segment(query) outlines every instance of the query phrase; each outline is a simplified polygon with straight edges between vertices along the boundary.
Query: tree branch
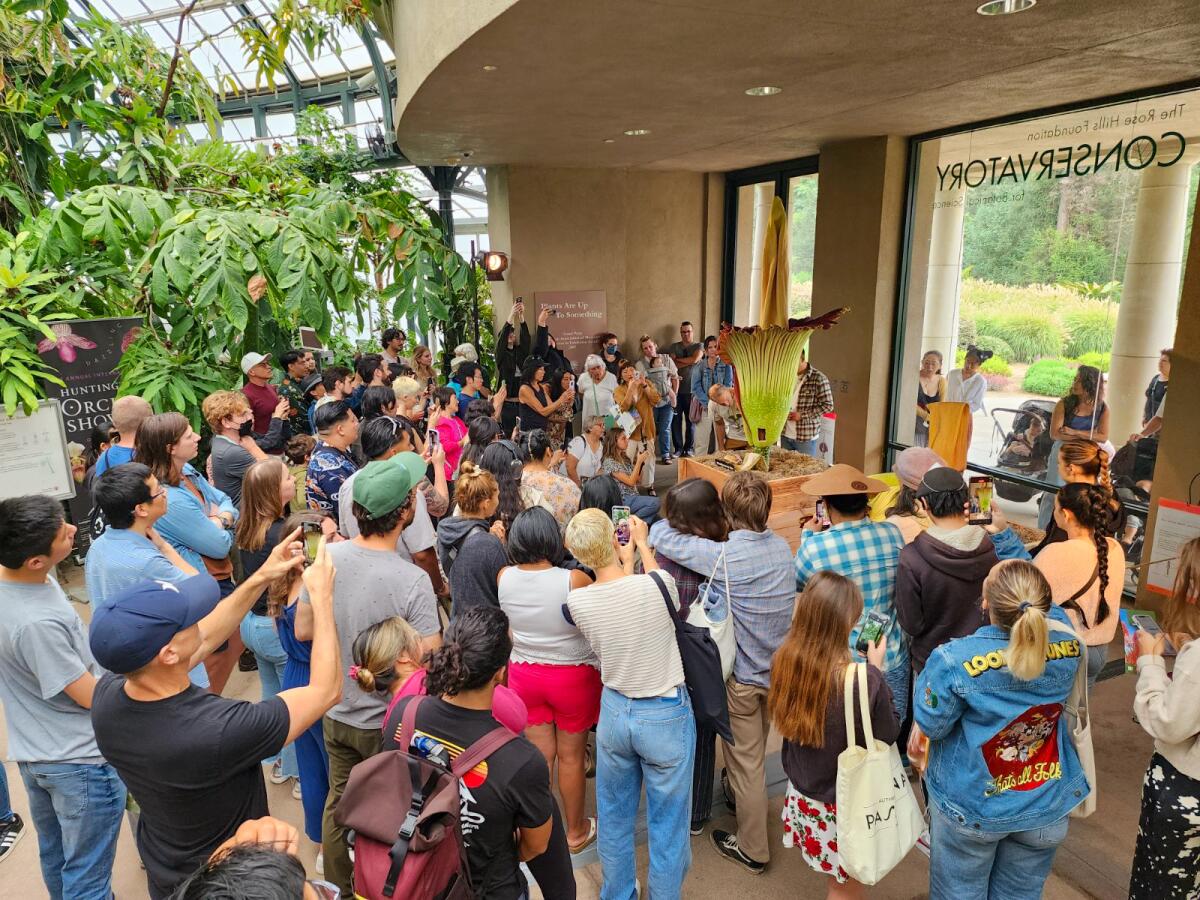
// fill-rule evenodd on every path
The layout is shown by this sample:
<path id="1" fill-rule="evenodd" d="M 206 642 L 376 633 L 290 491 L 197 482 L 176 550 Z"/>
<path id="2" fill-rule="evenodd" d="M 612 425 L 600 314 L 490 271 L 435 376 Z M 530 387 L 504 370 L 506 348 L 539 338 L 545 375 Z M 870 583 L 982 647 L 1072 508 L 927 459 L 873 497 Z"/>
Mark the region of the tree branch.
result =
<path id="1" fill-rule="evenodd" d="M 174 43 L 174 50 L 165 79 L 162 95 L 157 113 L 158 118 L 164 118 L 171 92 L 177 68 L 181 57 L 182 37 L 185 22 L 200 0 L 193 0 L 181 11 Z"/>

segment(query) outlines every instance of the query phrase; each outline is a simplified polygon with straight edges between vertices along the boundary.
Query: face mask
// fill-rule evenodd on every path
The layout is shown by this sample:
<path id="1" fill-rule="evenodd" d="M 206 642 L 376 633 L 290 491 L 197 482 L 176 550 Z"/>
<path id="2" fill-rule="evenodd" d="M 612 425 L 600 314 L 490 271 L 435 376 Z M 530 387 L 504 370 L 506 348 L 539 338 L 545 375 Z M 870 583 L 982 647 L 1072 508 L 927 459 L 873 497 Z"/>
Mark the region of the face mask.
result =
<path id="1" fill-rule="evenodd" d="M 612 355 L 616 354 L 618 350 L 618 344 L 609 344 L 606 348 L 607 352 Z"/>
<path id="2" fill-rule="evenodd" d="M 248 419 L 239 426 L 238 432 L 240 437 L 250 437 L 253 431 L 253 419 Z"/>

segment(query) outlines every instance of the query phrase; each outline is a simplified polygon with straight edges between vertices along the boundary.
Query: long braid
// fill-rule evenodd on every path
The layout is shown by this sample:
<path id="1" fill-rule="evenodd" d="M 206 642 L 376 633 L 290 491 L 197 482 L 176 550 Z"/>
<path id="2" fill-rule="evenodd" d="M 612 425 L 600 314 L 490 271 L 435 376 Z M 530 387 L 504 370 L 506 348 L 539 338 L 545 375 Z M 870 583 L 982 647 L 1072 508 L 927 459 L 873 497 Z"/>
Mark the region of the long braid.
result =
<path id="1" fill-rule="evenodd" d="M 1096 450 L 1099 466 L 1098 483 L 1112 492 L 1112 484 L 1107 451 L 1098 445 Z"/>
<path id="2" fill-rule="evenodd" d="M 1110 514 L 1109 495 L 1104 489 L 1090 485 L 1086 495 L 1090 505 L 1090 522 L 1086 523 L 1091 529 L 1097 552 L 1097 563 L 1100 594 L 1096 622 L 1092 624 L 1098 624 L 1106 620 L 1110 612 L 1106 597 L 1107 589 L 1109 582 L 1107 533 Z"/>

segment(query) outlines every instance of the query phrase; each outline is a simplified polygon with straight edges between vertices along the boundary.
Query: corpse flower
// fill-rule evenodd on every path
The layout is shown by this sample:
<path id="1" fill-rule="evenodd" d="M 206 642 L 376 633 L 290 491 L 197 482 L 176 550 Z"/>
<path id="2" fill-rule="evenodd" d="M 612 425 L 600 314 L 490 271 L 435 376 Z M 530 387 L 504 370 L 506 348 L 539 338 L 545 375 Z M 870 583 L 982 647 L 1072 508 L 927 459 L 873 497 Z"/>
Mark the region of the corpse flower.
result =
<path id="1" fill-rule="evenodd" d="M 748 442 L 754 450 L 769 460 L 769 448 L 779 440 L 788 415 L 800 357 L 814 331 L 830 329 L 849 309 L 839 308 L 815 317 L 787 320 L 787 325 L 736 327 L 726 323 L 721 328 L 718 347 L 722 358 L 733 365 L 735 398 L 743 414 Z"/>
<path id="2" fill-rule="evenodd" d="M 63 323 L 57 323 L 50 326 L 55 339 L 44 339 L 37 344 L 37 352 L 41 354 L 57 349 L 60 359 L 64 362 L 70 363 L 75 361 L 77 355 L 76 348 L 88 350 L 96 348 L 96 344 L 92 341 L 81 336 L 73 334 L 71 325 Z"/>

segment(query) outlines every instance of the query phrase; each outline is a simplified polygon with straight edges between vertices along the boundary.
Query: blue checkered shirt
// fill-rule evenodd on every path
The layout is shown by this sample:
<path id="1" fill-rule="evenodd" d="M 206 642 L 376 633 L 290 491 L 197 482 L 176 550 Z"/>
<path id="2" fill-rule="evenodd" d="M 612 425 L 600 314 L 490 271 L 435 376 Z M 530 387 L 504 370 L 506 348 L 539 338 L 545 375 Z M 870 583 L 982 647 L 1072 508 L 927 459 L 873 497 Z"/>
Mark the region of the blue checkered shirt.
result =
<path id="1" fill-rule="evenodd" d="M 855 581 L 863 592 L 864 604 L 863 615 L 851 632 L 849 642 L 852 651 L 868 613 L 877 612 L 889 618 L 884 668 L 888 670 L 909 666 L 909 652 L 906 638 L 899 624 L 894 604 L 894 590 L 900 552 L 905 545 L 900 531 L 892 524 L 864 519 L 836 524 L 823 532 L 804 532 L 803 541 L 796 554 L 795 565 L 797 590 L 801 590 L 816 572 L 824 570 L 837 572 Z"/>

